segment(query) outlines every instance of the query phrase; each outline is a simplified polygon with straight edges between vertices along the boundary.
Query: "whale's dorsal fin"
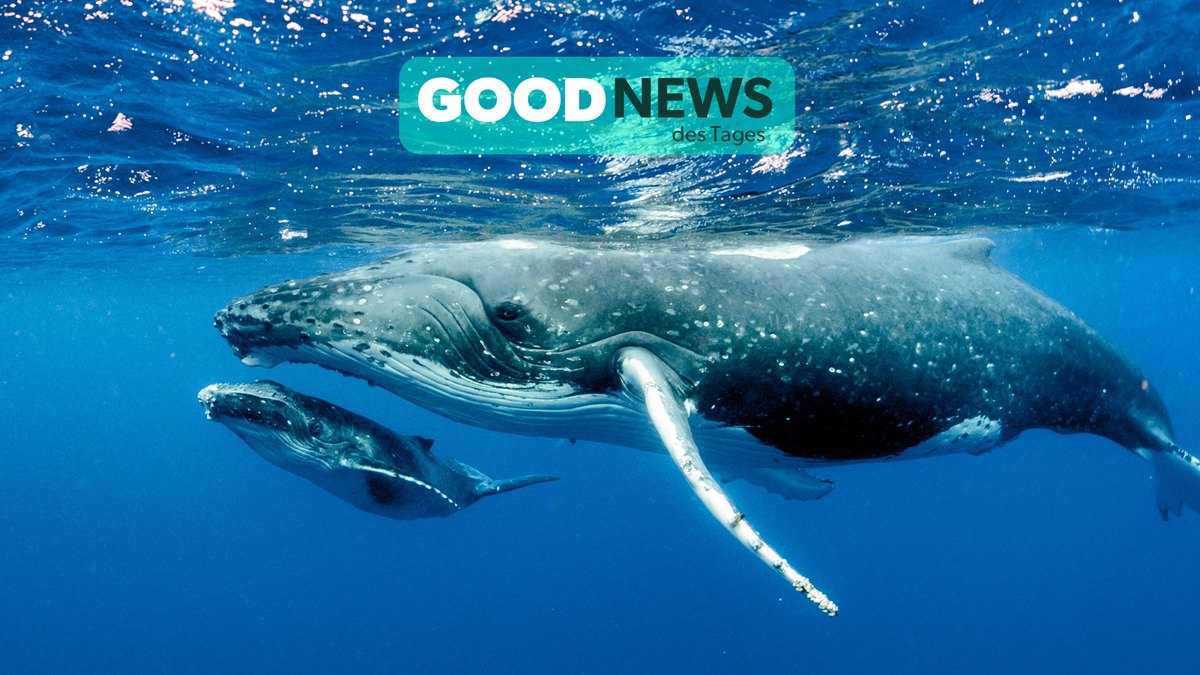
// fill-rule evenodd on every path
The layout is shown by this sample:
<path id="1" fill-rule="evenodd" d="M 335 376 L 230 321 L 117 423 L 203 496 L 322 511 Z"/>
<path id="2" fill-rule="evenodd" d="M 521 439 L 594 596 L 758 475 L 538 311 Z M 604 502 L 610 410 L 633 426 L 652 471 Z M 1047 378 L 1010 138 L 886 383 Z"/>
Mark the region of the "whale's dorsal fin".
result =
<path id="1" fill-rule="evenodd" d="M 904 249 L 920 248 L 929 251 L 935 251 L 949 258 L 954 258 L 971 262 L 982 262 L 990 260 L 990 253 L 995 247 L 995 243 L 987 238 L 974 236 L 948 239 L 933 238 L 920 236 L 891 239 L 874 240 L 859 242 L 858 246 Z"/>
<path id="2" fill-rule="evenodd" d="M 957 239 L 938 244 L 938 246 L 942 247 L 953 257 L 974 262 L 981 262 L 990 259 L 990 253 L 995 247 L 995 243 L 989 239 L 977 237 L 971 238 Z"/>

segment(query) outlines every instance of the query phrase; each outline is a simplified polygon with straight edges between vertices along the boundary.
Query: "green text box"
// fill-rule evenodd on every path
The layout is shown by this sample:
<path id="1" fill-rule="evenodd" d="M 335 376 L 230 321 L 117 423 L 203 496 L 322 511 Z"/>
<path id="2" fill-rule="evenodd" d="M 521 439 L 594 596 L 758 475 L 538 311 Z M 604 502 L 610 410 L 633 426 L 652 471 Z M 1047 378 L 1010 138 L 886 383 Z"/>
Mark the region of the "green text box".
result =
<path id="1" fill-rule="evenodd" d="M 779 154 L 791 147 L 795 135 L 794 70 L 784 59 L 770 57 L 689 57 L 667 58 L 627 57 L 418 57 L 407 61 L 400 74 L 399 100 L 400 140 L 410 152 L 424 154 Z M 604 108 L 593 120 L 569 121 L 567 115 L 570 79 L 577 83 L 588 80 L 597 83 L 605 100 Z M 533 118 L 549 114 L 547 85 L 559 93 L 559 109 L 544 122 L 523 118 L 522 110 Z M 500 112 L 498 98 L 508 96 L 509 112 L 497 120 L 486 120 Z M 587 110 L 596 99 L 586 94 L 573 97 Z M 458 107 L 457 118 L 434 122 L 426 113 L 445 119 Z M 541 78 L 523 86 L 540 85 L 522 95 L 522 81 Z M 473 116 L 470 104 L 472 87 L 479 118 Z M 624 94 L 618 94 L 619 79 L 625 80 Z M 617 117 L 619 95 L 625 115 Z M 441 88 L 430 81 L 443 77 Z M 426 88 L 423 111 L 420 94 Z M 517 101 L 528 101 L 521 110 Z"/>

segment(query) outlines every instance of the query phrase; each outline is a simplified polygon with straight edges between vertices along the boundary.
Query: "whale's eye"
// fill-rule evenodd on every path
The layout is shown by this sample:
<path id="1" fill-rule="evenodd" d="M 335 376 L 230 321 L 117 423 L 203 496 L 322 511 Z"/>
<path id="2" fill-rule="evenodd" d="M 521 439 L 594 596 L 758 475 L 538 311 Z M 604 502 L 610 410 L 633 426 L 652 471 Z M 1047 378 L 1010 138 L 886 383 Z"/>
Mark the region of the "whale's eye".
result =
<path id="1" fill-rule="evenodd" d="M 309 424 L 309 431 L 310 435 L 316 437 L 321 435 L 324 431 L 324 426 L 319 421 L 314 421 Z"/>
<path id="2" fill-rule="evenodd" d="M 525 313 L 525 308 L 520 304 L 513 302 L 505 302 L 498 305 L 495 309 L 495 314 L 496 318 L 502 321 L 513 321 L 522 317 Z"/>

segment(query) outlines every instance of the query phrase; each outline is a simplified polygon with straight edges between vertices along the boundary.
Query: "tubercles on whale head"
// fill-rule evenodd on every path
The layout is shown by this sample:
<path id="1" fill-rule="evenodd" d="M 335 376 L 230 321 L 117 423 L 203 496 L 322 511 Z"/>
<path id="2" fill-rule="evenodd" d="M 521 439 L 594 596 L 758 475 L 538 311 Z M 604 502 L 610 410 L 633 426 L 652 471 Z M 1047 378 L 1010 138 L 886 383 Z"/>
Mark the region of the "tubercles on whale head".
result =
<path id="1" fill-rule="evenodd" d="M 238 358 L 248 365 L 270 367 L 281 361 L 308 361 L 354 375 L 373 373 L 396 379 L 396 387 L 436 390 L 469 380 L 478 388 L 495 389 L 497 397 L 508 386 L 538 386 L 537 366 L 524 359 L 514 341 L 519 340 L 532 322 L 519 295 L 509 294 L 486 303 L 466 280 L 428 274 L 408 266 L 414 256 L 402 256 L 364 270 L 315 277 L 266 288 L 233 301 L 216 315 L 215 324 Z M 423 375 L 415 380 L 398 375 L 415 368 Z M 517 250 L 528 248 L 520 241 Z"/>

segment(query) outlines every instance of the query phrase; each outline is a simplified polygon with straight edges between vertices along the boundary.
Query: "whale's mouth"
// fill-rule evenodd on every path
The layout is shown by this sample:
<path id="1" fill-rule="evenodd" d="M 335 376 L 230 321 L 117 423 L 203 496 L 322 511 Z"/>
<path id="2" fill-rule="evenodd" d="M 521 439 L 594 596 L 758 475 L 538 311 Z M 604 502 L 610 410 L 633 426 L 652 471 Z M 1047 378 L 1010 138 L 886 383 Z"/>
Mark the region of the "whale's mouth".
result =
<path id="1" fill-rule="evenodd" d="M 214 321 L 239 358 L 249 365 L 271 366 L 282 361 L 309 362 L 369 381 L 427 409 L 456 421 L 510 433 L 590 439 L 606 439 L 645 436 L 644 412 L 622 397 L 614 375 L 613 354 L 624 346 L 648 348 L 686 378 L 692 378 L 702 357 L 649 333 L 627 332 L 580 341 L 530 306 L 515 307 L 512 297 L 490 307 L 470 285 L 435 275 L 406 274 L 375 279 L 328 277 L 283 284 L 234 301 L 218 313 Z"/>
<path id="2" fill-rule="evenodd" d="M 247 364 L 270 367 L 283 360 L 289 360 L 309 346 L 329 345 L 338 350 L 354 349 L 370 358 L 386 360 L 396 355 L 412 355 L 443 362 L 478 379 L 517 385 L 548 377 L 555 366 L 542 357 L 545 350 L 520 348 L 493 324 L 481 299 L 471 288 L 454 280 L 428 275 L 407 275 L 370 283 L 316 279 L 263 289 L 259 293 L 232 301 L 214 316 L 214 323 L 238 358 Z"/>
<path id="3" fill-rule="evenodd" d="M 466 375 L 440 360 L 392 352 L 385 355 L 378 349 L 359 350 L 341 343 L 330 342 L 302 346 L 278 357 L 286 360 L 309 362 L 369 381 L 425 409 L 458 422 L 504 432 L 535 436 L 567 437 L 582 440 L 611 438 L 614 431 L 628 438 L 639 438 L 646 435 L 644 417 L 638 408 L 618 391 L 587 392 L 567 383 L 547 379 L 520 383 L 487 380 Z"/>

